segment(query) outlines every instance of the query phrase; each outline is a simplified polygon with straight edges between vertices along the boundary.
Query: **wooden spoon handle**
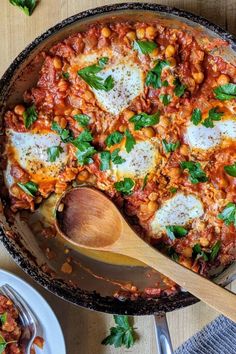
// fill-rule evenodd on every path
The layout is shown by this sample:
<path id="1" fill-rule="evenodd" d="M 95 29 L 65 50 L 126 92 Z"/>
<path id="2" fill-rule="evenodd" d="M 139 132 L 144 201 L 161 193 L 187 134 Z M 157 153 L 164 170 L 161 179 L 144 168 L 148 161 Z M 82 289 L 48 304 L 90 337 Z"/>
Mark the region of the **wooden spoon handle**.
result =
<path id="1" fill-rule="evenodd" d="M 118 252 L 137 259 L 148 265 L 169 278 L 198 298 L 227 317 L 236 322 L 236 295 L 205 278 L 196 273 L 173 261 L 169 258 L 147 244 L 135 235 L 135 237 L 129 237 L 133 231 L 131 230 L 128 237 L 130 243 L 128 246 L 126 241 L 123 249 L 122 244 L 115 249 Z M 124 241 L 125 235 L 123 239 Z"/>

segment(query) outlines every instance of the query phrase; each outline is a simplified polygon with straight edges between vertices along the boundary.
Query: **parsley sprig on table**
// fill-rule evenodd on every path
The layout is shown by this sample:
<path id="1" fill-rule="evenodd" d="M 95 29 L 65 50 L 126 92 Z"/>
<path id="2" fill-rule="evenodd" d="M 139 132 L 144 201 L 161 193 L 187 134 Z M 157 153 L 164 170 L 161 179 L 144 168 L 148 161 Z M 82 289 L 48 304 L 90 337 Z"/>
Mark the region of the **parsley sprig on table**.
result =
<path id="1" fill-rule="evenodd" d="M 114 315 L 114 320 L 116 324 L 116 327 L 114 327 L 110 328 L 110 335 L 105 338 L 102 342 L 101 344 L 106 345 L 114 345 L 115 348 L 122 347 L 120 346 L 125 346 L 127 349 L 134 345 L 135 339 L 135 335 L 133 326 L 130 323 L 128 316 Z"/>
<path id="2" fill-rule="evenodd" d="M 37 0 L 9 0 L 11 4 L 20 8 L 27 16 L 31 16 L 37 4 Z"/>
<path id="3" fill-rule="evenodd" d="M 105 79 L 97 75 L 100 71 L 101 72 L 107 63 L 109 59 L 107 57 L 103 57 L 99 59 L 98 64 L 91 65 L 79 70 L 78 75 L 91 87 L 97 90 L 103 90 L 108 92 L 109 91 L 114 87 L 114 80 L 112 76 L 110 75 Z"/>

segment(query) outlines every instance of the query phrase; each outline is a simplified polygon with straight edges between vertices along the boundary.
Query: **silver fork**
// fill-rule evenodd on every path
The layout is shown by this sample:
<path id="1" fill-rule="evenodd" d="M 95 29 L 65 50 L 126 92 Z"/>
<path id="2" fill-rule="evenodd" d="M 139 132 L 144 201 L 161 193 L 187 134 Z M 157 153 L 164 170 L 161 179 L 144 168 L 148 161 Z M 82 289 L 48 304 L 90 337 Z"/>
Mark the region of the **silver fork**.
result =
<path id="1" fill-rule="evenodd" d="M 20 342 L 24 350 L 24 354 L 30 354 L 30 350 L 31 348 L 37 333 L 37 320 L 34 315 L 32 311 L 28 305 L 18 292 L 9 285 L 6 284 L 0 287 L 0 291 L 1 293 L 12 301 L 17 309 L 19 313 L 19 317 L 21 321 L 22 325 L 22 333 L 21 337 Z"/>

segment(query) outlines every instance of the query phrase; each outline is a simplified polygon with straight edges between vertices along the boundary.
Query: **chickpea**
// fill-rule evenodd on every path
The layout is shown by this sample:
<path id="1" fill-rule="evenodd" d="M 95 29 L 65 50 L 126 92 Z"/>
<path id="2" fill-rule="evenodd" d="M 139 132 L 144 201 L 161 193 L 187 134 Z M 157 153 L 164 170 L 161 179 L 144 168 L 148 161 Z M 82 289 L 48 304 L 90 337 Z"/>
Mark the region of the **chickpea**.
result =
<path id="1" fill-rule="evenodd" d="M 103 27 L 101 31 L 102 36 L 106 38 L 110 37 L 111 33 L 111 30 L 107 27 Z"/>
<path id="2" fill-rule="evenodd" d="M 64 113 L 66 116 L 72 115 L 71 114 L 72 109 L 70 108 L 69 108 L 65 110 Z"/>
<path id="3" fill-rule="evenodd" d="M 159 195 L 155 192 L 151 192 L 148 198 L 149 198 L 150 201 L 156 201 L 158 196 Z"/>
<path id="4" fill-rule="evenodd" d="M 22 116 L 25 111 L 25 107 L 22 105 L 16 105 L 14 109 L 14 112 L 18 115 Z"/>
<path id="5" fill-rule="evenodd" d="M 77 109 L 73 109 L 71 113 L 72 117 L 75 115 L 80 114 L 81 114 L 81 110 Z"/>
<path id="6" fill-rule="evenodd" d="M 87 170 L 83 170 L 78 174 L 77 179 L 77 180 L 81 182 L 86 181 L 89 177 L 90 175 L 88 171 Z"/>
<path id="7" fill-rule="evenodd" d="M 127 33 L 126 36 L 130 41 L 134 41 L 136 38 L 136 33 L 133 31 L 131 31 Z"/>
<path id="8" fill-rule="evenodd" d="M 149 26 L 147 27 L 145 33 L 146 31 L 146 36 L 149 40 L 150 39 L 154 38 L 156 31 L 156 30 L 153 26 Z"/>
<path id="9" fill-rule="evenodd" d="M 67 90 L 68 88 L 68 83 L 64 80 L 60 80 L 58 84 L 58 88 L 59 92 L 63 92 Z"/>
<path id="10" fill-rule="evenodd" d="M 201 246 L 205 247 L 209 246 L 209 240 L 208 239 L 204 237 L 200 237 L 199 241 L 201 245 Z"/>
<path id="11" fill-rule="evenodd" d="M 159 53 L 159 49 L 157 48 L 156 48 L 149 54 L 151 58 L 156 58 L 157 57 Z"/>
<path id="12" fill-rule="evenodd" d="M 62 129 L 66 128 L 67 125 L 67 121 L 63 116 L 60 120 L 60 125 Z"/>
<path id="13" fill-rule="evenodd" d="M 89 101 L 93 99 L 94 97 L 93 93 L 90 91 L 86 90 L 83 95 L 83 98 L 87 101 Z"/>
<path id="14" fill-rule="evenodd" d="M 168 172 L 168 175 L 172 178 L 177 178 L 179 177 L 181 172 L 180 169 L 181 168 L 175 167 L 171 168 L 170 168 Z"/>
<path id="15" fill-rule="evenodd" d="M 172 57 L 173 57 L 176 51 L 175 47 L 172 45 L 168 45 L 165 50 L 165 55 L 167 58 Z"/>
<path id="16" fill-rule="evenodd" d="M 97 181 L 97 179 L 96 175 L 90 175 L 89 180 L 89 181 L 91 184 L 95 184 Z"/>
<path id="17" fill-rule="evenodd" d="M 155 212 L 156 211 L 158 207 L 158 203 L 155 201 L 149 201 L 148 206 L 148 211 L 151 212 Z"/>
<path id="18" fill-rule="evenodd" d="M 202 83 L 204 79 L 204 75 L 203 72 L 199 72 L 197 73 L 193 73 L 192 75 L 194 79 L 194 81 L 198 84 Z"/>
<path id="19" fill-rule="evenodd" d="M 123 131 L 124 133 L 127 127 L 123 124 L 122 123 L 119 127 L 119 131 L 123 133 Z"/>
<path id="20" fill-rule="evenodd" d="M 189 148 L 188 145 L 184 144 L 183 143 L 180 147 L 180 153 L 185 156 L 188 156 L 189 152 Z"/>
<path id="21" fill-rule="evenodd" d="M 151 127 L 146 127 L 142 129 L 143 132 L 146 137 L 151 138 L 155 136 L 155 130 Z"/>
<path id="22" fill-rule="evenodd" d="M 191 247 L 188 247 L 184 248 L 182 252 L 183 256 L 185 256 L 187 258 L 191 258 L 192 256 L 192 248 Z"/>
<path id="23" fill-rule="evenodd" d="M 126 110 L 125 112 L 124 110 L 124 117 L 127 121 L 128 120 L 132 117 L 133 117 L 135 113 L 134 112 L 130 110 Z"/>
<path id="24" fill-rule="evenodd" d="M 56 57 L 53 59 L 53 64 L 55 69 L 60 70 L 62 67 L 62 62 L 60 58 Z"/>
<path id="25" fill-rule="evenodd" d="M 176 59 L 174 57 L 170 57 L 169 59 L 168 57 L 168 61 L 171 67 L 172 67 L 176 66 Z"/>
<path id="26" fill-rule="evenodd" d="M 164 127 L 167 127 L 169 124 L 169 119 L 166 117 L 162 117 L 160 121 L 160 125 Z"/>
<path id="27" fill-rule="evenodd" d="M 144 39 L 145 35 L 145 29 L 143 28 L 138 28 L 136 31 L 137 38 L 140 39 Z"/>
<path id="28" fill-rule="evenodd" d="M 217 82 L 217 84 L 220 85 L 224 85 L 229 83 L 230 81 L 230 79 L 228 75 L 222 74 L 218 77 Z"/>

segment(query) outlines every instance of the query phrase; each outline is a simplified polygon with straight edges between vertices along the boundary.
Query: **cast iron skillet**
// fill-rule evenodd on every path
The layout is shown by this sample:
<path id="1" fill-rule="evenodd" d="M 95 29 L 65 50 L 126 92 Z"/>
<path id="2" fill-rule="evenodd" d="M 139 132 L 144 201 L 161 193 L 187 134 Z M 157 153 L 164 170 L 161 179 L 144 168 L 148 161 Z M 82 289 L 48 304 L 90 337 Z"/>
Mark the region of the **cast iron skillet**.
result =
<path id="1" fill-rule="evenodd" d="M 41 249 L 43 241 L 40 236 L 32 233 L 30 228 L 17 218 L 11 225 L 0 211 L 0 223 L 3 227 L 0 231 L 0 240 L 19 266 L 45 288 L 62 298 L 75 304 L 88 308 L 109 313 L 136 315 L 160 314 L 195 303 L 197 299 L 190 294 L 183 291 L 176 295 L 159 299 L 145 299 L 141 297 L 136 300 L 116 300 L 112 295 L 117 289 L 117 285 L 111 284 L 105 280 L 97 279 L 79 266 L 75 266 L 75 271 L 70 275 L 65 276 L 60 271 L 62 259 L 55 261 L 48 261 Z M 90 24 L 96 22 L 109 22 L 129 20 L 134 21 L 139 20 L 148 22 L 158 18 L 186 24 L 186 28 L 190 31 L 198 29 L 210 37 L 216 37 L 227 40 L 231 46 L 222 52 L 222 56 L 231 62 L 235 60 L 236 41 L 233 36 L 229 34 L 219 27 L 198 16 L 173 8 L 156 4 L 136 3 L 126 4 L 124 3 L 88 10 L 73 16 L 61 22 L 34 40 L 13 62 L 0 80 L 0 111 L 2 117 L 6 107 L 11 107 L 22 100 L 22 93 L 36 82 L 41 63 L 32 61 L 38 53 L 49 48 L 54 44 L 62 40 L 71 34 L 84 29 Z M 124 282 L 131 280 L 142 288 L 152 286 L 156 279 L 144 277 L 148 268 L 137 266 L 130 266 L 114 265 L 103 263 L 72 250 L 73 255 L 80 264 L 93 270 L 100 277 L 106 278 L 108 276 L 114 280 Z M 222 284 L 229 280 L 234 270 L 231 266 L 227 271 L 221 274 L 220 280 Z M 63 254 L 64 245 L 57 240 L 53 245 L 59 254 Z M 77 283 L 77 285 L 72 284 L 71 280 Z"/>

